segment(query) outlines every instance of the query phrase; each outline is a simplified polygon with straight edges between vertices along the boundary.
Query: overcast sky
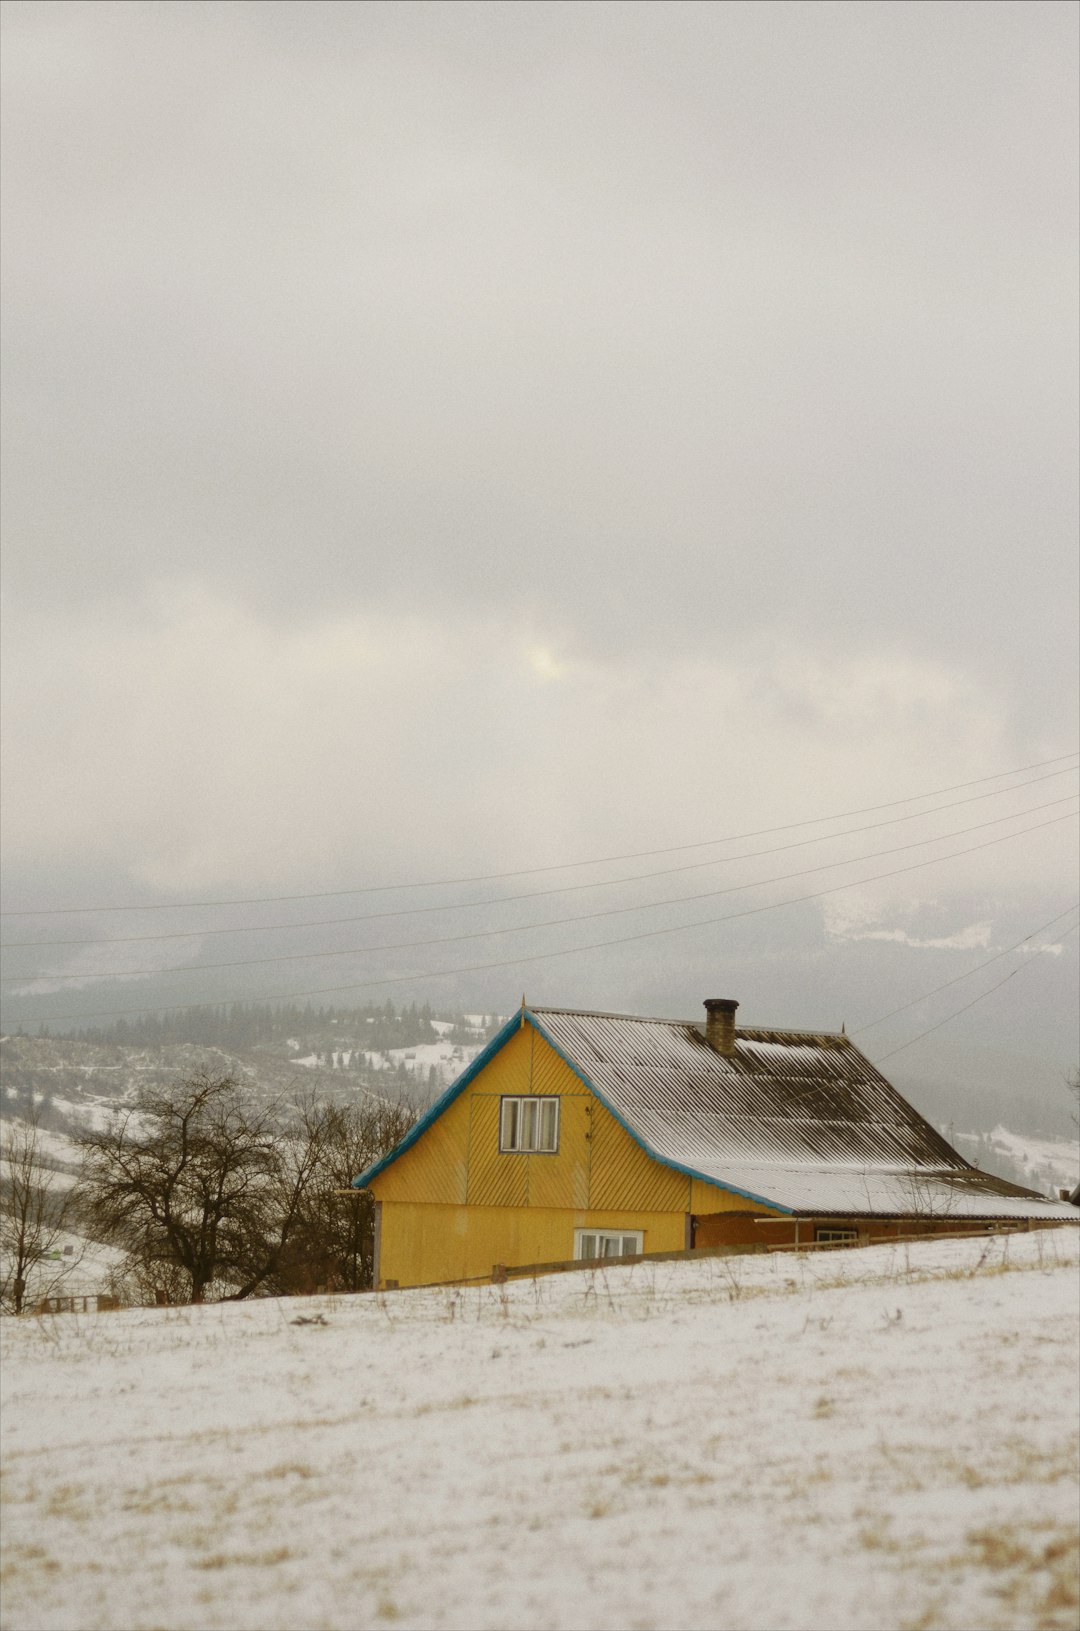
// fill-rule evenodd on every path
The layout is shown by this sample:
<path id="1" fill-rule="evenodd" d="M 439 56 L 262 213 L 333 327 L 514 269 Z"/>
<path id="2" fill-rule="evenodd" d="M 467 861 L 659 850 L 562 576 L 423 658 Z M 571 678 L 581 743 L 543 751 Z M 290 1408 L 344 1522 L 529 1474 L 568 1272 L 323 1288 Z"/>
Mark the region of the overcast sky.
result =
<path id="1" fill-rule="evenodd" d="M 1076 8 L 1062 3 L 666 4 L 139 4 L 5 4 L 3 92 L 5 878 L 8 907 L 237 897 L 475 874 L 689 843 L 903 798 L 1069 753 L 1076 741 Z M 518 996 L 691 1013 L 706 994 L 738 995 L 747 1020 L 830 1024 L 920 993 L 1064 910 L 1077 895 L 1073 820 L 962 859 L 750 922 L 391 993 L 511 1004 Z M 551 935 L 323 966 L 301 963 L 156 984 L 68 986 L 83 1009 L 196 995 L 296 991 L 391 971 L 460 966 L 557 943 Z M 1069 1060 L 1076 935 L 954 1031 L 1005 1036 Z M 750 881 L 814 864 L 805 849 L 756 864 L 503 910 L 506 924 Z M 85 972 L 287 952 L 281 935 L 112 950 L 52 950 L 32 966 Z M 1075 775 L 825 849 L 838 860 L 1019 811 L 1075 791 Z M 55 932 L 125 933 L 115 918 L 6 920 L 5 939 Z M 563 930 L 565 945 L 681 920 L 669 910 Z M 236 912 L 127 920 L 127 931 L 257 920 Z M 703 918 L 783 895 L 776 890 L 699 904 Z M 406 922 L 380 926 L 380 939 L 416 939 Z M 477 926 L 446 914 L 432 935 Z M 948 1011 L 939 1001 L 894 1036 Z"/>

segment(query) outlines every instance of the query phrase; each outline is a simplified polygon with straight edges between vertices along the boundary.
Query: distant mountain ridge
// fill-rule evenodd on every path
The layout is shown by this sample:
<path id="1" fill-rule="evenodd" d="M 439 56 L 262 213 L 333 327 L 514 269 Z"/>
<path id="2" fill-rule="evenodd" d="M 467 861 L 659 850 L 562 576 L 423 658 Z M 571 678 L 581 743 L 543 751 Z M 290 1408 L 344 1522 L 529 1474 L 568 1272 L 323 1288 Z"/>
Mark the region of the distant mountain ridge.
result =
<path id="1" fill-rule="evenodd" d="M 161 1088 L 200 1071 L 236 1077 L 253 1095 L 269 1098 L 287 1097 L 316 1086 L 323 1096 L 347 1100 L 363 1093 L 425 1104 L 462 1070 L 501 1021 L 497 1015 L 435 1014 L 426 1006 L 398 1010 L 390 1003 L 354 1010 L 245 1005 L 121 1023 L 108 1031 L 69 1036 L 8 1034 L 0 1038 L 0 1115 L 21 1115 L 35 1102 L 43 1128 L 74 1138 L 85 1124 L 134 1099 L 141 1088 Z"/>

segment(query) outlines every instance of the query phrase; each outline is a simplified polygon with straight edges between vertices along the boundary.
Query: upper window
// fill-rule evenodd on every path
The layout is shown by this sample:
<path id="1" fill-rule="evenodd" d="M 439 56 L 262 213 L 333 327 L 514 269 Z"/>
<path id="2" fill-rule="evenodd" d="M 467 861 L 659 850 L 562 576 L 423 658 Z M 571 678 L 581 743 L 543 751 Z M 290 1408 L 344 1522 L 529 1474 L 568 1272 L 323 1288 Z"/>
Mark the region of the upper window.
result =
<path id="1" fill-rule="evenodd" d="M 500 1137 L 500 1151 L 522 1153 L 556 1153 L 558 1146 L 559 1100 L 555 1097 L 504 1097 L 501 1102 Z"/>

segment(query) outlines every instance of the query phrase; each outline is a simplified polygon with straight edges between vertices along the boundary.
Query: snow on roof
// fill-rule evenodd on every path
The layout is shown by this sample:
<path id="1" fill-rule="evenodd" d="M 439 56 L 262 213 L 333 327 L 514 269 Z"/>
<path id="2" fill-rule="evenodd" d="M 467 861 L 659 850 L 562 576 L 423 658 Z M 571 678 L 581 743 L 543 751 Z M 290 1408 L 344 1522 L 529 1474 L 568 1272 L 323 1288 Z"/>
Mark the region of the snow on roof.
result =
<path id="1" fill-rule="evenodd" d="M 979 1217 L 1041 1217 L 1077 1220 L 1076 1209 L 982 1173 L 970 1165 L 892 1086 L 845 1035 L 739 1028 L 731 1056 L 714 1050 L 697 1023 L 558 1008 L 534 1008 L 528 1017 L 655 1158 L 744 1194 L 794 1212 Z"/>

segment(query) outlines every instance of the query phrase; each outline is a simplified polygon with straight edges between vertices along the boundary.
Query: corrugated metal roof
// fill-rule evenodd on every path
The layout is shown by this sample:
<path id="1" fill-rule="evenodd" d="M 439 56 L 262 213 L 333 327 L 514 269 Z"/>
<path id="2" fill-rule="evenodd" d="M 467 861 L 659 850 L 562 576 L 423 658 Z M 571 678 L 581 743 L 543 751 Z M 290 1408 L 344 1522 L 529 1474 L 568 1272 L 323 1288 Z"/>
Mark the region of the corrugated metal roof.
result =
<path id="1" fill-rule="evenodd" d="M 1051 1201 L 974 1169 L 915 1111 L 845 1035 L 738 1028 L 733 1055 L 716 1052 L 697 1023 L 567 1009 L 534 1008 L 527 1015 L 656 1159 L 794 1212 L 979 1217 L 1055 1217 L 1077 1221 L 1076 1207 Z"/>

